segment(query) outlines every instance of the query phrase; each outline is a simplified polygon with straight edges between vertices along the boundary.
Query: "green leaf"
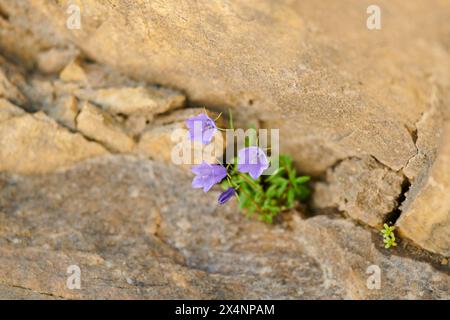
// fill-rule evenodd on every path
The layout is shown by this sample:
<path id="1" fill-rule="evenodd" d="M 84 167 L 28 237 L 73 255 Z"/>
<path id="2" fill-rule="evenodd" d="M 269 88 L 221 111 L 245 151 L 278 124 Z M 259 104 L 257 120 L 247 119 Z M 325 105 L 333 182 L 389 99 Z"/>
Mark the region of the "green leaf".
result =
<path id="1" fill-rule="evenodd" d="M 288 174 L 290 182 L 294 185 L 296 184 L 296 171 L 295 169 L 291 169 Z"/>
<path id="2" fill-rule="evenodd" d="M 283 172 L 285 171 L 284 167 L 281 167 L 277 169 L 271 176 L 266 179 L 266 181 L 271 182 L 275 179 L 280 177 Z"/>
<path id="3" fill-rule="evenodd" d="M 288 183 L 287 179 L 286 181 L 285 179 L 280 185 L 277 191 L 277 194 L 276 192 L 277 197 L 281 197 L 281 196 L 285 191 L 287 187 Z"/>
<path id="4" fill-rule="evenodd" d="M 276 194 L 276 190 L 278 187 L 278 185 L 276 184 L 272 184 L 266 191 L 266 197 L 271 198 L 275 196 Z"/>
<path id="5" fill-rule="evenodd" d="M 260 203 L 262 200 L 264 196 L 264 192 L 262 190 L 258 190 L 256 193 L 254 198 L 255 202 Z"/>
<path id="6" fill-rule="evenodd" d="M 252 204 L 247 208 L 246 213 L 246 215 L 249 219 L 252 215 L 253 217 L 253 215 L 256 210 L 256 208 L 253 203 L 249 202 Z"/>
<path id="7" fill-rule="evenodd" d="M 281 208 L 275 206 L 271 206 L 270 208 L 269 206 L 269 210 L 273 213 L 271 214 L 277 215 L 281 210 Z"/>
<path id="8" fill-rule="evenodd" d="M 302 184 L 307 182 L 310 181 L 310 177 L 308 176 L 301 176 L 296 178 L 296 183 L 298 184 Z"/>
<path id="9" fill-rule="evenodd" d="M 272 182 L 272 184 L 280 185 L 284 183 L 284 182 L 288 182 L 288 180 L 286 178 L 282 177 L 279 177 L 275 178 Z"/>
<path id="10" fill-rule="evenodd" d="M 288 208 L 292 208 L 294 204 L 295 198 L 295 190 L 291 188 L 290 188 L 287 195 L 287 199 L 286 204 Z"/>
<path id="11" fill-rule="evenodd" d="M 241 210 L 247 207 L 250 200 L 245 193 L 240 193 L 239 196 L 240 200 L 239 207 Z"/>
<path id="12" fill-rule="evenodd" d="M 310 192 L 309 188 L 303 185 L 301 185 L 296 188 L 296 197 L 300 200 L 304 200 L 309 196 Z"/>

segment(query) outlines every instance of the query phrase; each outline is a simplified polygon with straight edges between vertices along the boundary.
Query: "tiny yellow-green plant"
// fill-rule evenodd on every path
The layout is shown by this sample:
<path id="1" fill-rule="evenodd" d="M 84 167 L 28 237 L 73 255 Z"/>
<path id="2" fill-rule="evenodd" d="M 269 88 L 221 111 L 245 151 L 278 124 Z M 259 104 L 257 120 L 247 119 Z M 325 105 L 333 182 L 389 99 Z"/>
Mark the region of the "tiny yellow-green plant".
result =
<path id="1" fill-rule="evenodd" d="M 384 225 L 384 229 L 381 230 L 381 235 L 382 233 L 384 245 L 387 249 L 394 246 L 397 246 L 396 240 L 394 232 L 395 228 L 395 226 L 387 226 L 389 225 L 385 223 Z"/>

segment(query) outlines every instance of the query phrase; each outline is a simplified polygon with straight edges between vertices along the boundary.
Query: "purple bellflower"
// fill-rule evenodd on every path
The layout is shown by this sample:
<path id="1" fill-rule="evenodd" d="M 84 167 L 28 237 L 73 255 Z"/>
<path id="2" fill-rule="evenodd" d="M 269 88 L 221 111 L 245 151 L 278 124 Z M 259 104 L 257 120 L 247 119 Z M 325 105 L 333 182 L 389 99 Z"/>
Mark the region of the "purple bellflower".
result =
<path id="1" fill-rule="evenodd" d="M 232 197 L 235 195 L 235 190 L 233 187 L 229 187 L 227 190 L 221 193 L 218 199 L 218 203 L 221 205 L 225 203 Z"/>
<path id="2" fill-rule="evenodd" d="M 205 144 L 209 144 L 217 131 L 217 127 L 214 121 L 204 113 L 200 114 L 190 118 L 185 121 L 189 130 L 189 138 L 194 141 L 199 141 Z"/>
<path id="3" fill-rule="evenodd" d="M 269 162 L 265 153 L 262 149 L 256 146 L 252 146 L 241 149 L 238 153 L 238 170 L 243 173 L 249 173 L 253 179 L 257 179 L 263 172 L 265 170 L 269 167 Z"/>
<path id="4" fill-rule="evenodd" d="M 216 165 L 208 164 L 204 161 L 200 164 L 192 167 L 192 172 L 196 175 L 192 182 L 192 188 L 203 188 L 203 191 L 206 192 L 210 190 L 212 186 L 218 183 L 223 180 L 227 176 L 227 172 L 226 168 L 221 165 Z"/>

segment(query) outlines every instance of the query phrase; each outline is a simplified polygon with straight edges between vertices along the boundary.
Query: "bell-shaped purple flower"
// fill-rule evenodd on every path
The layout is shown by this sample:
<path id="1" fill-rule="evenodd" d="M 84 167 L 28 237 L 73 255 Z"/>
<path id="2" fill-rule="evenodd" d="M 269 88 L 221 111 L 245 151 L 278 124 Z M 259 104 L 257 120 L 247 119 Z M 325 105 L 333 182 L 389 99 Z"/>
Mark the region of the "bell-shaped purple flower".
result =
<path id="1" fill-rule="evenodd" d="M 192 167 L 192 172 L 196 175 L 192 182 L 192 188 L 203 188 L 204 192 L 206 192 L 211 189 L 212 186 L 218 183 L 223 180 L 227 176 L 227 172 L 226 168 L 221 165 L 217 165 L 207 164 L 206 162 L 202 162 L 200 165 L 196 165 Z"/>
<path id="2" fill-rule="evenodd" d="M 227 190 L 221 193 L 218 199 L 218 203 L 221 205 L 225 203 L 231 198 L 235 195 L 235 190 L 233 187 L 229 187 Z"/>
<path id="3" fill-rule="evenodd" d="M 238 171 L 245 173 L 249 173 L 253 179 L 257 179 L 263 172 L 265 170 L 269 167 L 269 162 L 267 157 L 264 151 L 260 148 L 256 146 L 251 146 L 241 149 L 238 153 Z"/>
<path id="4" fill-rule="evenodd" d="M 217 131 L 217 127 L 214 121 L 204 113 L 200 114 L 190 118 L 185 121 L 189 130 L 189 138 L 194 141 L 198 141 L 204 144 L 209 144 Z"/>

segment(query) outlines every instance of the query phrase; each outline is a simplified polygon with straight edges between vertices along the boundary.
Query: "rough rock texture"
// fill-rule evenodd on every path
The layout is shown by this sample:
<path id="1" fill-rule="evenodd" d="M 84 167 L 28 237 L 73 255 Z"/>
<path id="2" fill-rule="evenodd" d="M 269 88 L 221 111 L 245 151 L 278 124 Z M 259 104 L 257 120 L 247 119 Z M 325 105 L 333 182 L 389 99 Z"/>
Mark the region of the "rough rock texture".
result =
<path id="1" fill-rule="evenodd" d="M 185 120 L 198 114 L 203 111 L 196 108 L 190 108 L 177 111 L 161 117 L 155 120 L 154 124 L 141 134 L 137 149 L 137 153 L 145 155 L 152 159 L 161 161 L 172 162 L 175 164 L 186 164 L 185 168 L 190 168 L 190 164 L 198 164 L 204 161 L 211 163 L 216 163 L 216 159 L 220 159 L 223 154 L 224 142 L 224 138 L 220 130 L 215 134 L 210 144 L 207 147 L 200 142 L 190 140 L 186 127 Z M 220 128 L 223 124 L 223 122 L 220 118 L 217 123 Z M 216 118 L 217 114 L 210 113 L 211 117 Z"/>
<path id="2" fill-rule="evenodd" d="M 316 184 L 316 191 L 314 195 L 314 202 L 316 207 L 321 208 L 333 207 L 335 204 L 339 204 L 338 209 L 346 213 L 351 217 L 373 227 L 380 228 L 385 220 L 388 213 L 392 212 L 400 205 L 398 197 L 402 190 L 402 185 L 404 181 L 402 174 L 396 173 L 382 165 L 372 158 L 359 159 L 353 158 L 344 160 L 328 170 L 325 182 Z"/>
<path id="3" fill-rule="evenodd" d="M 25 177 L 7 174 L 0 174 L 0 273 L 0 298 L 32 295 L 47 298 L 306 298 L 397 298 L 448 299 L 449 275 L 444 271 L 439 271 L 427 263 L 392 255 L 374 246 L 370 232 L 346 220 L 320 216 L 305 220 L 296 213 L 282 225 L 272 226 L 249 220 L 237 213 L 235 203 L 231 202 L 229 206 L 217 206 L 215 202 L 218 192 L 200 193 L 190 187 L 190 178 L 184 171 L 169 165 L 133 157 L 109 156 L 80 163 L 71 169 L 37 177 Z M 81 290 L 70 290 L 66 287 L 67 267 L 74 264 L 81 268 Z M 381 286 L 379 290 L 370 290 L 366 287 L 368 266 L 377 264 L 381 270 Z M 20 288 L 28 295 L 17 293 Z"/>
<path id="4" fill-rule="evenodd" d="M 77 1 L 81 9 L 81 30 L 71 30 L 66 27 L 68 1 L 22 0 L 0 0 L 0 175 L 1 240 L 0 265 L 0 296 L 35 298 L 221 298 L 326 298 L 448 298 L 448 260 L 420 250 L 403 252 L 411 244 L 448 257 L 449 251 L 450 211 L 448 201 L 449 132 L 444 130 L 450 118 L 450 5 L 446 0 L 419 1 L 383 0 L 377 3 L 382 9 L 382 30 L 368 30 L 365 25 L 369 1 L 214 1 Z M 232 108 L 236 124 L 280 129 L 281 150 L 293 156 L 300 171 L 316 176 L 314 202 L 315 207 L 341 210 L 348 219 L 319 216 L 304 220 L 295 213 L 275 228 L 240 218 L 233 207 L 214 208 L 216 194 L 193 193 L 183 172 L 170 165 L 173 129 L 183 127 L 183 121 L 205 105 L 216 112 Z M 394 222 L 399 214 L 400 247 L 393 256 L 375 246 L 380 236 L 353 224 L 352 220 L 377 228 L 389 217 Z M 66 265 L 76 259 L 83 266 L 86 291 L 74 292 L 65 288 Z M 383 287 L 377 291 L 366 290 L 366 268 L 374 262 L 383 272 Z M 109 153 L 135 153 L 135 158 L 112 157 L 105 160 L 83 160 Z M 12 173 L 41 175 L 34 177 L 16 176 Z M 427 257 L 420 260 L 417 251 Z M 442 267 L 434 264 L 442 258 Z"/>
<path id="5" fill-rule="evenodd" d="M 448 257 L 450 256 L 450 149 L 450 122 L 448 122 L 442 135 L 442 144 L 436 160 L 429 172 L 424 173 L 424 177 L 421 178 L 424 186 L 417 188 L 411 190 L 402 208 L 403 212 L 397 223 L 401 234 L 407 238 L 411 239 L 422 247 Z"/>
<path id="6" fill-rule="evenodd" d="M 189 1 L 161 1 L 149 3 L 138 1 L 130 4 L 119 1 L 102 2 L 80 1 L 81 15 L 81 29 L 71 30 L 66 27 L 68 1 L 53 2 L 21 0 L 13 3 L 2 1 L 3 10 L 9 17 L 8 24 L 32 30 L 39 21 L 43 26 L 33 31 L 36 36 L 54 40 L 55 45 L 74 44 L 89 56 L 136 78 L 180 88 L 187 92 L 191 100 L 201 103 L 239 107 L 243 114 L 257 114 L 269 121 L 276 115 L 282 119 L 283 136 L 289 138 L 294 133 L 303 132 L 301 139 L 285 139 L 284 148 L 288 150 L 321 141 L 328 152 L 318 149 L 318 155 L 327 157 L 318 163 L 302 155 L 297 156 L 303 169 L 322 171 L 339 158 L 369 153 L 390 168 L 400 170 L 417 151 L 410 134 L 423 113 L 430 107 L 428 103 L 433 91 L 438 90 L 438 101 L 448 89 L 449 77 L 448 31 L 450 22 L 448 2 L 437 0 L 432 2 L 421 0 L 412 3 L 401 1 L 382 1 L 378 3 L 383 12 L 382 31 L 369 31 L 365 25 L 369 1 L 350 1 L 343 4 L 332 1 L 236 1 L 228 2 L 203 0 L 194 5 Z M 415 16 L 415 23 L 411 24 L 411 16 Z M 8 42 L 2 45 L 11 50 Z M 48 34 L 58 34 L 53 39 Z"/>
<path id="7" fill-rule="evenodd" d="M 56 120 L 60 124 L 69 128 L 76 131 L 76 119 L 79 114 L 78 101 L 74 96 L 70 95 L 64 95 L 57 98 L 53 103 L 45 105 L 42 110 L 51 117 Z"/>
<path id="8" fill-rule="evenodd" d="M 58 73 L 64 69 L 70 62 L 74 60 L 79 53 L 76 49 L 72 48 L 70 49 L 66 49 L 50 48 L 49 50 L 43 51 L 38 54 L 36 59 L 37 67 L 41 72 L 49 74 Z"/>
<path id="9" fill-rule="evenodd" d="M 163 113 L 171 109 L 182 107 L 184 100 L 184 96 L 169 91 L 171 90 L 162 90 L 140 87 L 126 87 L 122 88 L 113 88 L 93 90 L 79 90 L 76 95 L 81 99 L 88 100 L 100 105 L 106 110 L 111 113 L 118 114 L 132 115 L 137 114 L 148 116 L 160 113 Z"/>
<path id="10" fill-rule="evenodd" d="M 23 96 L 17 88 L 10 82 L 2 69 L 0 69 L 0 98 L 8 99 L 16 103 L 20 103 L 24 101 L 24 97 Z"/>
<path id="11" fill-rule="evenodd" d="M 38 113 L 33 115 L 23 113 L 16 106 L 9 115 L 10 116 L 3 117 L 4 111 L 1 112 L 0 125 L 0 171 L 8 171 L 26 174 L 37 173 L 44 173 L 52 171 L 58 168 L 71 165 L 81 160 L 100 155 L 105 154 L 106 150 L 102 147 L 94 143 L 88 141 L 81 135 L 77 133 L 71 133 L 66 129 L 61 127 L 52 119 L 42 113 Z M 11 104 L 6 104 L 7 108 L 11 110 Z M 0 104 L 2 110 L 5 104 Z"/>
<path id="12" fill-rule="evenodd" d="M 382 30 L 366 29 L 367 9 L 372 1 L 349 1 L 343 4 L 332 1 L 216 1 L 204 0 L 196 2 L 176 0 L 126 3 L 121 1 L 98 2 L 79 1 L 81 12 L 81 29 L 70 29 L 66 27 L 68 1 L 14 1 L 0 0 L 2 31 L 0 46 L 4 53 L 27 66 L 42 65 L 42 56 L 53 58 L 51 69 L 57 70 L 66 55 L 61 53 L 76 49 L 86 56 L 136 79 L 182 89 L 192 103 L 209 105 L 223 110 L 227 107 L 236 108 L 236 117 L 250 121 L 259 120 L 263 126 L 280 128 L 281 149 L 294 156 L 300 169 L 311 174 L 321 175 L 336 162 L 350 158 L 373 157 L 388 170 L 403 173 L 412 183 L 420 173 L 429 169 L 436 155 L 439 133 L 450 104 L 449 3 L 444 0 L 420 0 L 412 2 L 384 0 L 378 2 L 382 13 Z M 123 85 L 123 77 L 117 77 L 122 84 L 119 90 L 94 85 L 96 77 L 83 70 L 83 66 L 76 60 L 60 74 L 64 80 L 90 84 L 91 88 L 75 89 L 78 95 L 120 113 L 123 107 L 134 109 L 140 105 L 131 106 L 122 98 L 145 97 L 139 86 Z M 143 121 L 130 116 L 129 127 L 144 128 Z M 380 199 L 382 208 L 392 206 L 391 194 L 385 199 Z M 21 45 L 11 40 L 18 35 L 25 37 Z M 54 47 L 60 54 L 49 54 L 49 47 Z M 111 106 L 111 99 L 123 102 Z M 343 206 L 335 201 L 334 207 Z"/>
<path id="13" fill-rule="evenodd" d="M 113 151 L 125 153 L 132 151 L 135 145 L 135 141 L 123 131 L 120 126 L 111 115 L 88 103 L 85 103 L 80 112 L 76 118 L 76 125 L 78 130 L 86 136 L 96 141 L 98 141 Z"/>

